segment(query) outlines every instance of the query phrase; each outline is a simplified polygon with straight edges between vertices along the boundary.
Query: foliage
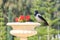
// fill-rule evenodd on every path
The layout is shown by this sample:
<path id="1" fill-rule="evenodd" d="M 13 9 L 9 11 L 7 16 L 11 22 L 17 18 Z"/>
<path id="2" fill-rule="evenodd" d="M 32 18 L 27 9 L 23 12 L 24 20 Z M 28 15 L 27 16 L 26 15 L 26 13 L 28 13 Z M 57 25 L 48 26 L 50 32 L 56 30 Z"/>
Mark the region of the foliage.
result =
<path id="1" fill-rule="evenodd" d="M 0 40 L 6 40 L 6 33 L 5 29 L 6 31 L 6 26 L 4 26 L 5 23 L 4 22 L 3 13 L 2 15 L 2 10 L 0 8 Z"/>
<path id="2" fill-rule="evenodd" d="M 36 22 L 35 17 L 34 17 L 34 12 L 35 10 L 38 10 L 40 14 L 46 19 L 49 24 L 49 32 L 50 34 L 57 34 L 58 32 L 56 29 L 52 28 L 53 25 L 56 24 L 56 26 L 59 20 L 59 18 L 56 17 L 55 15 L 56 15 L 56 12 L 58 8 L 57 6 L 60 6 L 58 4 L 56 4 L 57 0 L 9 0 L 6 3 L 5 2 L 2 8 L 3 9 L 3 14 L 1 13 L 0 14 L 4 15 L 4 18 L 0 18 L 0 21 L 3 21 L 1 24 L 3 24 L 2 27 L 0 27 L 0 30 L 4 31 L 3 34 L 0 35 L 4 36 L 4 38 L 5 38 L 5 35 L 6 35 L 6 31 L 4 31 L 5 30 L 5 26 L 4 26 L 4 18 L 7 18 L 7 19 L 5 19 L 5 22 L 8 19 L 8 16 L 7 15 L 8 15 L 8 12 L 11 12 L 11 15 L 10 16 L 12 16 L 13 18 L 14 19 L 16 16 L 18 17 L 18 16 L 20 16 L 21 14 L 26 15 L 26 14 L 33 14 L 31 15 L 31 19 L 34 20 L 34 22 Z M 37 30 L 38 34 L 34 36 L 28 38 L 28 40 L 38 40 L 38 35 L 42 36 L 42 39 L 41 40 L 46 40 L 46 36 L 43 35 L 47 35 L 47 26 L 41 26 L 35 29 Z M 19 40 L 19 38 L 14 37 L 14 40 Z M 0 5 L 2 5 L 2 2 L 0 2 Z M 9 8 L 10 10 L 7 9 Z M 2 0 L 0 0 L 0 1 L 2 1 Z M 3 39 L 6 40 L 6 39 Z M 58 15 L 59 15 L 59 14 Z M 6 15 L 6 16 L 5 15 Z M 54 17 L 55 16 L 55 17 Z M 14 20 L 13 20 L 14 21 Z M 59 23 L 60 23 L 60 22 Z M 6 23 L 5 23 L 6 24 Z"/>
<path id="3" fill-rule="evenodd" d="M 47 27 L 49 27 L 49 34 L 58 34 L 57 30 L 56 29 L 52 29 L 52 25 L 57 24 L 60 19 L 55 17 L 54 18 L 55 13 L 53 13 L 57 11 L 56 2 L 57 1 L 50 1 L 44 0 L 46 1 L 39 0 L 35 0 L 32 2 L 32 6 L 30 10 L 33 14 L 35 10 L 38 10 L 43 17 L 45 18 L 49 25 L 49 26 L 44 26 L 46 27 L 42 26 L 42 28 L 40 25 L 40 28 L 37 28 L 38 35 L 43 36 L 43 35 L 47 35 L 48 34 L 47 29 Z"/>
<path id="4" fill-rule="evenodd" d="M 32 36 L 27 39 L 29 40 L 38 40 L 38 36 L 36 35 L 34 36 Z M 32 37 L 33 37 L 33 38 L 32 39 Z"/>

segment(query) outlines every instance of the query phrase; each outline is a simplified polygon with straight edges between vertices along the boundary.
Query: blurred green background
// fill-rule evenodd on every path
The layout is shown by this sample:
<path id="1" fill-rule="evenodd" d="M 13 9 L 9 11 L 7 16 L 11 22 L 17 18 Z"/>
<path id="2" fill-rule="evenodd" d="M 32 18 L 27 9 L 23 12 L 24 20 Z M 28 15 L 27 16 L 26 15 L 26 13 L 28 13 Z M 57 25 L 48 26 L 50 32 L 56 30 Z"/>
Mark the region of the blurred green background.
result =
<path id="1" fill-rule="evenodd" d="M 50 39 L 49 40 L 60 40 L 59 36 L 58 36 L 60 33 L 60 0 L 0 0 L 0 40 L 19 40 L 19 38 L 12 36 L 11 36 L 9 32 L 11 29 L 8 25 L 8 27 L 6 26 L 7 22 L 14 22 L 14 18 L 19 16 L 23 14 L 24 15 L 30 14 L 28 15 L 30 15 L 32 20 L 34 20 L 35 23 L 36 21 L 34 15 L 34 11 L 37 10 L 38 10 L 41 15 L 46 19 L 49 24 L 49 37 Z M 43 23 L 41 26 L 35 29 L 36 31 L 37 29 L 38 34 L 34 35 L 36 36 L 28 37 L 28 40 L 48 40 L 48 30 L 48 26 L 43 26 Z"/>

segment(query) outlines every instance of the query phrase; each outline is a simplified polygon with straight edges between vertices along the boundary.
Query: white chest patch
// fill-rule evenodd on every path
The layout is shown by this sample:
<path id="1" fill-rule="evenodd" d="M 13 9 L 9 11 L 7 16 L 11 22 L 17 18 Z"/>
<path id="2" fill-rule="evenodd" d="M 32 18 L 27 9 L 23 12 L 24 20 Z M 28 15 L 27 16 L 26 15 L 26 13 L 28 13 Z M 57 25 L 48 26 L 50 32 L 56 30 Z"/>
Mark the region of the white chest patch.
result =
<path id="1" fill-rule="evenodd" d="M 38 16 L 40 14 L 37 14 L 36 17 L 35 17 L 38 22 L 42 22 L 42 18 L 41 20 Z"/>

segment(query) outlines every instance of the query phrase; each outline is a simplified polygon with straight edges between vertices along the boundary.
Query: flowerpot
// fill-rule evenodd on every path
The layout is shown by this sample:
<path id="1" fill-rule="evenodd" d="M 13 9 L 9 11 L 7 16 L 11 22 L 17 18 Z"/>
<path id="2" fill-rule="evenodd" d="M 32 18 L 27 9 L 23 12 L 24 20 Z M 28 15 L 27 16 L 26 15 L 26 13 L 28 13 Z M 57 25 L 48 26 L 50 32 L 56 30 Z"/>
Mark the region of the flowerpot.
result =
<path id="1" fill-rule="evenodd" d="M 22 23 L 18 22 L 10 22 L 12 23 L 7 23 L 7 25 L 10 25 L 13 29 L 14 30 L 34 30 L 34 28 L 38 26 L 39 24 L 40 26 L 40 23 L 32 22 L 26 22 Z"/>
<path id="2" fill-rule="evenodd" d="M 12 36 L 20 37 L 20 40 L 27 40 L 27 37 L 32 36 L 38 34 L 36 33 L 38 32 L 33 29 L 41 24 L 40 23 L 34 22 L 26 22 L 22 23 L 18 22 L 10 22 L 12 23 L 7 23 L 7 25 L 11 26 L 13 30 L 10 31 L 10 34 L 14 35 Z"/>
<path id="3" fill-rule="evenodd" d="M 23 37 L 24 38 L 37 34 L 37 31 L 25 30 L 11 30 L 10 33 L 11 34 L 18 37 Z"/>

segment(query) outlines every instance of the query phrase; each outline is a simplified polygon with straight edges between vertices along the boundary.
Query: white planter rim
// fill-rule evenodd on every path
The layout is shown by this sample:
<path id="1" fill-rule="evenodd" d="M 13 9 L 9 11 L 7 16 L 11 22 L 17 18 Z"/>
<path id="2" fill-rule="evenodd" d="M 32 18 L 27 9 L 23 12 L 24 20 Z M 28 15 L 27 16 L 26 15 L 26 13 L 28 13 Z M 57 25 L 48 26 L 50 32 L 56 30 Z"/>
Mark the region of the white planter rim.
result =
<path id="1" fill-rule="evenodd" d="M 11 22 L 7 23 L 7 25 L 42 25 L 40 23 L 36 22 Z"/>
<path id="2" fill-rule="evenodd" d="M 11 30 L 10 33 L 13 34 L 19 34 L 17 33 L 24 34 L 32 34 L 30 33 L 34 34 L 32 33 L 37 33 L 37 31 L 25 30 Z"/>

